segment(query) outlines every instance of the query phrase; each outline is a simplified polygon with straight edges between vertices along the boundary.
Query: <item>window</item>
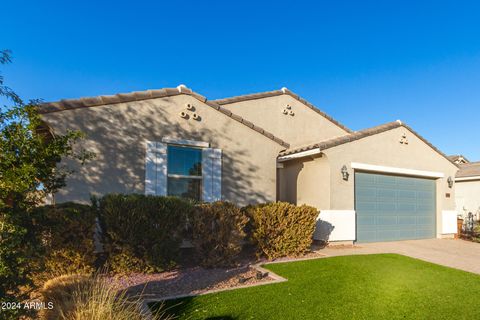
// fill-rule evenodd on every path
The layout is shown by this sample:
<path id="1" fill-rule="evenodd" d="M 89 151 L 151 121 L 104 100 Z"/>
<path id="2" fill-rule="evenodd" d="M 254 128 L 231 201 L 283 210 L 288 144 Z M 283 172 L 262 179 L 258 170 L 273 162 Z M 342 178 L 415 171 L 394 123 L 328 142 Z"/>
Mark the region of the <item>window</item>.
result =
<path id="1" fill-rule="evenodd" d="M 169 145 L 167 149 L 167 194 L 171 196 L 175 196 L 193 199 L 196 200 L 201 200 L 202 180 L 202 150 L 197 148 L 192 148 Z"/>

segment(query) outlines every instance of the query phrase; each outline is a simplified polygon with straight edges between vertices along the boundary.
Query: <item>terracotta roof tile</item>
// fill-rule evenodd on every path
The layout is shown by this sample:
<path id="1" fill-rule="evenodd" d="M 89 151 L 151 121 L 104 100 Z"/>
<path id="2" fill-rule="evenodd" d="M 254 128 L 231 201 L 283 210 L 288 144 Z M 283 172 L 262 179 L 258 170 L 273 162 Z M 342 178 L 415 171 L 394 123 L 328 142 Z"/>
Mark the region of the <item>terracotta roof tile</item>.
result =
<path id="1" fill-rule="evenodd" d="M 330 139 L 306 146 L 299 147 L 285 150 L 278 155 L 280 156 L 284 156 L 315 149 L 320 147 L 320 150 L 324 150 L 344 144 L 362 139 L 366 137 L 374 135 L 387 131 L 400 127 L 404 127 L 410 131 L 421 140 L 442 156 L 453 164 L 458 167 L 456 164 L 451 161 L 451 159 L 420 135 L 407 125 L 398 120 L 396 121 L 384 124 L 374 127 L 351 133 L 343 136 L 337 137 Z"/>
<path id="2" fill-rule="evenodd" d="M 106 95 L 94 97 L 87 97 L 76 99 L 61 100 L 57 102 L 51 102 L 42 104 L 38 106 L 38 111 L 40 114 L 44 114 L 74 109 L 93 107 L 103 105 L 114 104 L 124 102 L 140 101 L 149 99 L 158 98 L 183 94 L 189 95 L 206 104 L 216 110 L 221 112 L 236 121 L 258 132 L 277 143 L 288 149 L 290 145 L 286 142 L 252 123 L 233 113 L 229 110 L 212 101 L 208 101 L 207 98 L 182 85 L 181 85 L 176 88 L 166 88 L 153 90 L 139 91 L 127 93 L 121 93 L 113 95 Z"/>
<path id="3" fill-rule="evenodd" d="M 469 177 L 480 176 L 480 162 L 469 162 L 471 163 L 460 164 L 459 166 L 460 170 L 457 172 L 456 177 L 457 178 Z"/>

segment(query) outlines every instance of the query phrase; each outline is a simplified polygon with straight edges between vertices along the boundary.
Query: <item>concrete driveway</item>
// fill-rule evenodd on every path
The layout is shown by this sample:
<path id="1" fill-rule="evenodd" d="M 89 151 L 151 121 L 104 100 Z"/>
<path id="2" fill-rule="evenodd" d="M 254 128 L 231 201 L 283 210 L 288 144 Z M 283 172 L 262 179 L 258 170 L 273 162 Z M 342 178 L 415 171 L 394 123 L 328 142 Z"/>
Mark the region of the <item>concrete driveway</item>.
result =
<path id="1" fill-rule="evenodd" d="M 474 273 L 480 274 L 480 244 L 462 240 L 444 239 L 426 239 L 424 240 L 416 240 L 357 244 L 353 247 L 327 247 L 319 252 L 328 256 L 336 256 L 358 254 L 395 253 L 450 267 L 455 268 Z"/>

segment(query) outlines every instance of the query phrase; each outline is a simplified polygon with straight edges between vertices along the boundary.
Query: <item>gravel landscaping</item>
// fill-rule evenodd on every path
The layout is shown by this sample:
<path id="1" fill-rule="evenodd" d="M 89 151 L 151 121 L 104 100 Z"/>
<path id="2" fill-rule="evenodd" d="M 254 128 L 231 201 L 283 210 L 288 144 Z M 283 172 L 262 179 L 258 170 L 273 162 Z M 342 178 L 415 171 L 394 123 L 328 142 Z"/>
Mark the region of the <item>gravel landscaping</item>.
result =
<path id="1" fill-rule="evenodd" d="M 169 297 L 201 294 L 213 290 L 218 290 L 251 285 L 263 282 L 268 282 L 274 279 L 267 275 L 260 279 L 257 278 L 257 270 L 251 266 L 243 266 L 241 267 L 226 269 L 217 268 L 211 269 L 207 269 L 200 267 L 195 267 L 154 274 L 134 274 L 127 276 L 117 276 L 111 279 L 117 288 L 122 289 L 126 289 L 129 294 L 134 295 L 142 293 L 145 299 L 161 299 Z"/>

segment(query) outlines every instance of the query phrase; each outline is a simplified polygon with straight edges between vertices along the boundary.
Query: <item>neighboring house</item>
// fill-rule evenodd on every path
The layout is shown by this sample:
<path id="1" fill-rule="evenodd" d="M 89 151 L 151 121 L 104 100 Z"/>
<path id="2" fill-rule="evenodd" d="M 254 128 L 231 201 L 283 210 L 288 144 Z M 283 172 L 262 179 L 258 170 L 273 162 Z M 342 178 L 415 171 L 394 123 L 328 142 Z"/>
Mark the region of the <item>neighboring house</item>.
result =
<path id="1" fill-rule="evenodd" d="M 321 212 L 315 238 L 332 241 L 378 241 L 443 237 L 449 237 L 456 233 L 455 186 L 452 179 L 459 168 L 437 149 L 406 125 L 398 121 L 361 131 L 353 132 L 286 88 L 274 91 L 211 101 L 182 85 L 173 89 L 152 90 L 47 103 L 40 107 L 42 117 L 53 133 L 73 129 L 82 131 L 87 135 L 81 146 L 95 152 L 97 158 L 83 166 L 74 165 L 76 171 L 67 181 L 67 187 L 54 196 L 57 201 L 89 201 L 90 195 L 100 195 L 113 192 L 184 196 L 203 201 L 227 200 L 242 205 L 272 201 L 284 201 L 315 206 Z"/>
<path id="2" fill-rule="evenodd" d="M 470 161 L 467 159 L 462 155 L 452 155 L 447 157 L 456 164 L 460 165 L 461 164 L 469 163 Z"/>
<path id="3" fill-rule="evenodd" d="M 460 164 L 460 170 L 458 171 L 455 179 L 456 183 L 456 199 L 457 211 L 459 215 L 465 218 L 471 212 L 477 220 L 480 219 L 480 162 L 470 162 L 466 161 Z"/>

